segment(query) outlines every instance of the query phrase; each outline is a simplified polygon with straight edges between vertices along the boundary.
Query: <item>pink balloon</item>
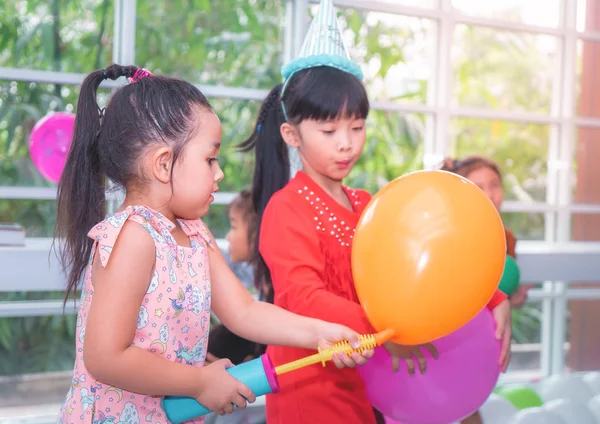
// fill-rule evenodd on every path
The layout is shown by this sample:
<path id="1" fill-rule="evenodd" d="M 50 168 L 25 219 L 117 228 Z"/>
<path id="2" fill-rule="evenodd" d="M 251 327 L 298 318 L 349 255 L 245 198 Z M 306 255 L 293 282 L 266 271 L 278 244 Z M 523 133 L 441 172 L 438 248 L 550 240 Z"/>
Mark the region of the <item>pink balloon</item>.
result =
<path id="1" fill-rule="evenodd" d="M 495 324 L 491 312 L 486 307 L 474 319 L 458 330 L 451 334 L 433 342 L 439 353 L 439 360 L 434 360 L 428 352 L 424 351 L 427 361 L 427 372 L 423 376 L 417 371 L 414 376 L 408 376 L 406 365 L 403 361 L 397 374 L 392 371 L 391 357 L 384 348 L 377 348 L 374 357 L 358 370 L 366 384 L 367 394 L 372 404 L 386 416 L 406 424 L 431 424 L 448 423 L 460 420 L 470 415 L 480 407 L 490 395 L 497 382 L 500 372 L 499 359 L 501 351 L 501 342 L 495 339 Z"/>
<path id="2" fill-rule="evenodd" d="M 71 144 L 73 136 L 75 118 L 74 114 L 62 112 L 58 112 L 47 116 L 38 121 L 34 127 L 30 135 L 30 156 L 35 166 L 44 177 L 53 182 L 58 182 L 63 171 Z"/>

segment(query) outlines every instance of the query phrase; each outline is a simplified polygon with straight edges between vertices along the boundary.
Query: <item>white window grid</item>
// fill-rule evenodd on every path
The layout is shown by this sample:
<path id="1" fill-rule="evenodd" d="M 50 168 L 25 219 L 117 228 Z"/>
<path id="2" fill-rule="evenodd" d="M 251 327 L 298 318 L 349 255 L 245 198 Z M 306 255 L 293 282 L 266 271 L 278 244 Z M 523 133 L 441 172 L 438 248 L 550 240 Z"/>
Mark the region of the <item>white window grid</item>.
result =
<path id="1" fill-rule="evenodd" d="M 407 104 L 384 101 L 372 101 L 372 109 L 407 113 L 418 113 L 427 115 L 428 124 L 424 140 L 423 167 L 430 170 L 447 154 L 450 145 L 449 132 L 450 119 L 456 117 L 491 119 L 523 123 L 550 124 L 551 128 L 549 143 L 546 202 L 532 202 L 506 201 L 502 209 L 507 212 L 545 213 L 545 243 L 562 243 L 570 240 L 571 217 L 573 213 L 600 214 L 600 205 L 572 204 L 571 186 L 574 176 L 570 164 L 573 158 L 575 133 L 578 127 L 600 128 L 600 119 L 575 116 L 577 42 L 582 41 L 600 42 L 600 32 L 577 32 L 578 0 L 561 0 L 561 23 L 555 28 L 544 27 L 489 18 L 469 16 L 454 9 L 451 0 L 437 0 L 435 7 L 424 8 L 371 0 L 334 0 L 334 6 L 424 18 L 435 21 L 437 30 L 435 48 L 434 74 L 425 104 Z M 450 93 L 451 69 L 450 56 L 454 28 L 457 23 L 500 30 L 550 35 L 559 40 L 550 114 L 495 110 L 451 105 Z M 530 299 L 542 302 L 543 321 L 542 326 L 541 370 L 536 374 L 542 376 L 560 372 L 564 369 L 565 326 L 569 299 L 587 299 L 600 298 L 600 289 L 582 288 L 567 290 L 568 282 L 550 281 L 544 283 L 542 289 L 530 292 Z M 135 63 L 136 0 L 115 0 L 115 12 L 113 58 L 114 63 Z M 281 0 L 286 2 L 283 60 L 288 62 L 299 50 L 307 28 L 309 5 L 319 0 Z M 79 85 L 86 75 L 81 74 L 0 67 L 0 79 L 18 81 Z M 267 94 L 267 90 L 220 86 L 198 85 L 208 97 L 261 101 Z M 0 199 L 21 199 L 56 200 L 56 189 L 52 187 L 17 187 L 0 185 Z M 228 204 L 236 194 L 224 192 L 215 196 L 215 204 Z M 101 86 L 108 88 L 117 88 L 121 83 L 106 80 Z M 110 200 L 115 201 L 119 194 L 107 193 Z"/>

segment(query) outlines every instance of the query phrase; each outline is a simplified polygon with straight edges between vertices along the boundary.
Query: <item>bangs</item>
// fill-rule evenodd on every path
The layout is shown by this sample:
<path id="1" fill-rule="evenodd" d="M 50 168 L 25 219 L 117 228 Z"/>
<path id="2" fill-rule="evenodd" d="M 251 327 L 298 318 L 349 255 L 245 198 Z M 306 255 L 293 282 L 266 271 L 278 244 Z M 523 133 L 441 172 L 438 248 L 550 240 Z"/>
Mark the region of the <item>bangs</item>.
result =
<path id="1" fill-rule="evenodd" d="M 326 121 L 340 119 L 367 119 L 370 107 L 368 97 L 364 85 L 355 76 L 332 67 L 322 66 L 301 71 L 292 76 L 288 87 L 283 97 L 290 119 L 297 124 L 306 119 L 320 121 Z"/>

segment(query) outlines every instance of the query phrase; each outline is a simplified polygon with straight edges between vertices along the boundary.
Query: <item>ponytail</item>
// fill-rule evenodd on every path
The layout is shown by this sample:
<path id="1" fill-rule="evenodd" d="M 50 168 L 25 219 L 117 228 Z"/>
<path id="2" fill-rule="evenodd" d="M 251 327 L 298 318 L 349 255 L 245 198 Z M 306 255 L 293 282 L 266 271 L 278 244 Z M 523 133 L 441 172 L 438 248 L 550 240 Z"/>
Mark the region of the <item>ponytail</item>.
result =
<path id="1" fill-rule="evenodd" d="M 261 293 L 269 293 L 266 300 L 272 302 L 272 294 L 270 273 L 258 249 L 261 221 L 265 208 L 272 196 L 286 185 L 290 177 L 290 164 L 287 146 L 281 135 L 280 128 L 285 121 L 281 103 L 281 91 L 283 83 L 273 88 L 263 102 L 254 130 L 250 137 L 238 146 L 240 151 L 247 152 L 254 149 L 255 155 L 255 166 L 252 187 L 252 202 L 257 215 L 255 233 L 255 238 L 252 259 L 255 265 L 255 282 Z M 266 283 L 267 290 L 262 289 Z"/>
<path id="2" fill-rule="evenodd" d="M 280 98 L 282 83 L 272 89 L 262 104 L 254 130 L 250 137 L 238 146 L 240 151 L 247 152 L 254 149 L 255 153 L 255 167 L 252 188 L 252 197 L 254 206 L 259 217 L 261 217 L 268 202 L 273 194 L 285 186 L 290 178 L 290 165 L 287 146 L 281 136 L 280 127 L 285 122 Z"/>
<path id="3" fill-rule="evenodd" d="M 55 230 L 54 243 L 60 237 L 60 259 L 63 271 L 68 277 L 64 303 L 75 292 L 88 262 L 93 243 L 86 235 L 93 226 L 104 219 L 106 204 L 105 196 L 106 178 L 101 163 L 98 147 L 98 140 L 101 130 L 104 110 L 99 108 L 96 98 L 97 89 L 103 80 L 108 79 L 115 80 L 122 76 L 132 78 L 138 68 L 131 66 L 112 65 L 108 68 L 93 72 L 83 81 L 77 106 L 73 139 L 64 170 L 58 185 L 57 202 L 57 220 Z"/>

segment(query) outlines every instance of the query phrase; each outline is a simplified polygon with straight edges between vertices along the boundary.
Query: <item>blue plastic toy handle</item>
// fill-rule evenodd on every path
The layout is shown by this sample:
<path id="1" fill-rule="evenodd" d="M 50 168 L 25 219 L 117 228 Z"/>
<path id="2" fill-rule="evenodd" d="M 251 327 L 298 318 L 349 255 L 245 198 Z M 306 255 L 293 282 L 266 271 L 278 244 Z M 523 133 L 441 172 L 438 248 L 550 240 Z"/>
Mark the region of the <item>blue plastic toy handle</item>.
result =
<path id="1" fill-rule="evenodd" d="M 270 393 L 277 392 L 279 388 L 275 372 L 269 357 L 265 354 L 260 357 L 228 369 L 227 371 L 235 378 L 243 383 L 258 397 Z M 163 399 L 162 404 L 168 419 L 175 424 L 180 424 L 193 419 L 210 413 L 211 411 L 199 403 L 194 398 L 188 397 L 168 396 Z"/>

